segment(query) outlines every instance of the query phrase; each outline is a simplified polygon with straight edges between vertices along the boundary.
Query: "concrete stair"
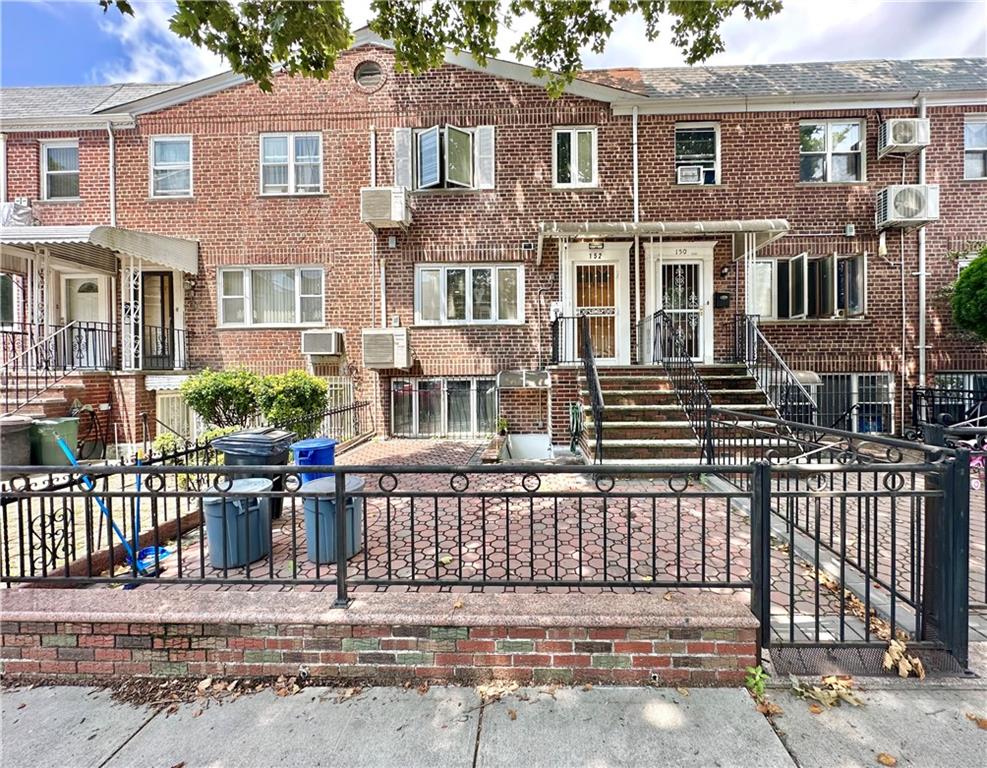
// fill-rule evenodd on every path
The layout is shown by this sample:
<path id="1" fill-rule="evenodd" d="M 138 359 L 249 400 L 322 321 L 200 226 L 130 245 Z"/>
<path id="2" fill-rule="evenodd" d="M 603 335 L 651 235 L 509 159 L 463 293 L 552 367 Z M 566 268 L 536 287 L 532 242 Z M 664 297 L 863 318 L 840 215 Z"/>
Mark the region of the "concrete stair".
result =
<path id="1" fill-rule="evenodd" d="M 604 463 L 653 464 L 696 463 L 701 459 L 700 442 L 662 366 L 637 366 L 633 367 L 600 367 L 598 374 L 604 405 L 602 448 Z M 731 428 L 722 428 L 717 431 L 718 438 L 729 438 L 736 444 L 750 435 L 746 427 L 758 425 L 756 415 L 775 416 L 775 411 L 743 364 L 697 365 L 697 370 L 707 387 L 714 405 L 751 414 L 751 419 Z M 585 426 L 589 451 L 595 450 L 595 425 L 587 409 Z M 583 403 L 590 403 L 590 398 L 585 378 L 581 372 L 578 380 Z"/>
<path id="2" fill-rule="evenodd" d="M 20 392 L 15 394 L 13 388 L 0 384 L 0 410 L 5 414 L 13 413 L 34 418 L 46 418 L 67 416 L 74 400 L 84 394 L 85 386 L 81 377 L 70 374 L 49 386 L 34 398 L 27 398 L 22 387 Z M 8 390 L 11 394 L 9 400 Z"/>

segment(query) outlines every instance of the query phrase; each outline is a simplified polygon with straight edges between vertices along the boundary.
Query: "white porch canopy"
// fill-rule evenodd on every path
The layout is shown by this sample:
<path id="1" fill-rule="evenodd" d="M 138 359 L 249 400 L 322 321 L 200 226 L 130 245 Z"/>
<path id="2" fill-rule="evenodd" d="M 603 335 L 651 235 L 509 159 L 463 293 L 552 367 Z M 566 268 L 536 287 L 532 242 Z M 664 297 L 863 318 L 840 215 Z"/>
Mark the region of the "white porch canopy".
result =
<path id="1" fill-rule="evenodd" d="M 114 274 L 118 272 L 117 255 L 126 256 L 190 274 L 198 273 L 198 245 L 196 241 L 101 225 L 97 226 L 16 226 L 0 228 L 0 241 L 7 256 L 30 257 L 37 248 L 45 248 L 51 258 L 74 264 L 82 264 L 100 271 Z M 22 253 L 9 253 L 7 249 L 16 249 Z"/>
<path id="2" fill-rule="evenodd" d="M 785 219 L 748 219 L 742 220 L 679 221 L 663 222 L 543 222 L 539 224 L 536 264 L 541 265 L 544 238 L 567 239 L 591 239 L 622 238 L 638 236 L 651 237 L 668 237 L 726 235 L 753 235 L 756 250 L 785 235 L 791 228 Z"/>

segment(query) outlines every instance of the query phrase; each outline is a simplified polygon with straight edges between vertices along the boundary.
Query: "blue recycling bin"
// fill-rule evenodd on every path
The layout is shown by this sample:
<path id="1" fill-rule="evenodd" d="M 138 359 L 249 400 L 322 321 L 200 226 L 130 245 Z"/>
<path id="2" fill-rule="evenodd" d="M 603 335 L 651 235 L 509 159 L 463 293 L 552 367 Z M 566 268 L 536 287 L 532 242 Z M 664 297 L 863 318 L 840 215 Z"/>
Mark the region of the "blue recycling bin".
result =
<path id="1" fill-rule="evenodd" d="M 307 558 L 309 562 L 324 564 L 333 562 L 337 559 L 335 477 L 314 479 L 302 485 L 300 491 L 303 498 Z M 345 511 L 347 518 L 347 535 L 345 543 L 345 555 L 348 560 L 362 549 L 362 527 L 364 498 L 351 496 L 346 500 Z M 346 476 L 346 494 L 362 492 L 365 482 L 363 478 L 356 476 Z M 306 492 L 332 494 L 326 498 L 306 497 Z"/>
<path id="2" fill-rule="evenodd" d="M 221 496 L 205 498 L 202 503 L 206 521 L 206 531 L 211 565 L 215 568 L 226 568 L 239 567 L 268 556 L 270 552 L 271 520 L 270 497 L 232 497 L 226 494 L 237 493 L 245 494 L 272 491 L 273 480 L 265 478 L 247 478 L 234 480 L 229 488 L 224 490 L 214 489 Z"/>
<path id="3" fill-rule="evenodd" d="M 335 448 L 338 443 L 335 439 L 317 437 L 303 440 L 294 443 L 290 446 L 293 453 L 294 464 L 300 466 L 317 466 L 334 465 Z M 316 479 L 332 477 L 332 473 L 322 473 L 318 472 L 308 473 L 304 472 L 300 474 L 302 483 L 307 483 Z"/>

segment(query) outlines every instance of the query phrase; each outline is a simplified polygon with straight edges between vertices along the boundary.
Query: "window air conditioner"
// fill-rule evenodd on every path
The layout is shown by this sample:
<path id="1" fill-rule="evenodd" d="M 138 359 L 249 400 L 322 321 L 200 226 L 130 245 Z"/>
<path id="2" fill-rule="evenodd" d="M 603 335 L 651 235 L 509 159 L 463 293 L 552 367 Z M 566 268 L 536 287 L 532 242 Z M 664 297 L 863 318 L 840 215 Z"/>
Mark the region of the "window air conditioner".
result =
<path id="1" fill-rule="evenodd" d="M 406 328 L 363 329 L 363 358 L 365 367 L 373 369 L 410 369 L 412 364 L 411 354 L 408 342 L 408 332 Z"/>
<path id="2" fill-rule="evenodd" d="M 403 187 L 367 187 L 361 189 L 360 221 L 379 229 L 410 226 L 411 218 L 408 190 Z"/>
<path id="3" fill-rule="evenodd" d="M 685 185 L 701 185 L 704 183 L 703 176 L 703 166 L 697 165 L 685 165 L 677 167 L 677 183 Z"/>
<path id="4" fill-rule="evenodd" d="M 303 331 L 301 335 L 301 348 L 302 354 L 310 356 L 337 356 L 343 354 L 344 346 L 344 331 L 337 329 L 321 329 L 317 330 Z"/>
<path id="5" fill-rule="evenodd" d="M 939 219 L 939 185 L 891 185 L 878 192 L 876 202 L 876 226 L 878 230 L 893 227 L 903 228 L 920 226 Z"/>
<path id="6" fill-rule="evenodd" d="M 887 154 L 910 154 L 930 144 L 931 137 L 930 122 L 927 118 L 896 118 L 887 120 L 880 124 L 878 135 L 878 154 L 880 158 Z"/>

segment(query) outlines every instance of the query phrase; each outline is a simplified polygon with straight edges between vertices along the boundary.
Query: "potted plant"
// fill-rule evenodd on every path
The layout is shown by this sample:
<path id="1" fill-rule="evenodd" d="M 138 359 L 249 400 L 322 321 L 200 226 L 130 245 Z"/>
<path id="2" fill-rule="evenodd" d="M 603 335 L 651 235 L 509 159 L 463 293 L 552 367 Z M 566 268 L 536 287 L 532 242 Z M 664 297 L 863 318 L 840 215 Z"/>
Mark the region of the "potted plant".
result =
<path id="1" fill-rule="evenodd" d="M 502 416 L 498 418 L 497 423 L 498 434 L 501 436 L 506 436 L 508 432 L 508 422 L 506 418 Z"/>

